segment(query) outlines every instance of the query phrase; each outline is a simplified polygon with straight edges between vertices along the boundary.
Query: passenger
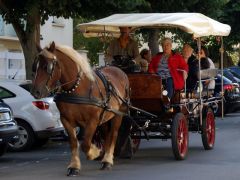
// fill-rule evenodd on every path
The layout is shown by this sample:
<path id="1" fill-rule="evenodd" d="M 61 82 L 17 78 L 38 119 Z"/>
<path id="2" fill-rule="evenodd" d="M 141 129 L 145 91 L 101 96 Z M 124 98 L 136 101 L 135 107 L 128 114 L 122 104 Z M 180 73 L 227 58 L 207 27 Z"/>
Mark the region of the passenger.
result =
<path id="1" fill-rule="evenodd" d="M 209 53 L 208 49 L 204 46 L 202 46 L 201 49 L 200 54 L 200 58 L 206 58 L 208 61 L 210 66 L 209 69 L 215 69 L 215 66 L 213 62 L 209 57 Z M 215 88 L 215 80 L 213 79 L 211 80 L 209 80 L 205 81 L 204 85 L 207 86 L 208 86 L 208 90 L 214 90 Z"/>
<path id="2" fill-rule="evenodd" d="M 120 31 L 120 36 L 118 39 L 114 39 L 110 44 L 107 52 L 106 59 L 109 65 L 110 64 L 111 64 L 115 56 L 121 55 L 122 56 L 128 56 L 132 58 L 133 59 L 139 58 L 140 57 L 139 53 L 138 46 L 137 42 L 130 37 L 130 32 L 131 28 L 129 27 L 119 27 Z"/>
<path id="3" fill-rule="evenodd" d="M 189 44 L 185 44 L 183 47 L 182 54 L 184 58 L 188 65 L 189 70 L 188 72 L 188 76 L 186 82 L 186 87 L 189 92 L 191 92 L 195 89 L 198 79 L 198 70 L 199 64 L 198 60 L 193 54 L 193 49 Z"/>
<path id="4" fill-rule="evenodd" d="M 183 47 L 182 53 L 185 60 L 188 64 L 189 70 L 188 77 L 186 83 L 187 91 L 191 92 L 196 89 L 199 78 L 199 63 L 198 59 L 194 56 L 192 47 L 188 44 L 185 44 Z M 200 60 L 201 70 L 210 68 L 210 64 L 207 58 L 203 57 Z"/>
<path id="5" fill-rule="evenodd" d="M 172 49 L 172 40 L 169 38 L 164 38 L 162 42 L 163 53 L 160 53 L 153 57 L 151 63 L 150 61 L 149 69 L 149 73 L 156 73 L 161 76 L 163 84 L 165 84 L 166 88 L 168 92 L 167 96 L 171 99 L 175 90 L 180 90 L 184 88 L 184 80 L 187 78 L 188 66 L 186 62 L 181 55 L 173 52 Z"/>
<path id="6" fill-rule="evenodd" d="M 182 55 L 184 59 L 186 62 L 187 64 L 188 62 L 188 61 L 193 55 L 193 48 L 188 44 L 184 44 L 182 52 Z"/>
<path id="7" fill-rule="evenodd" d="M 151 59 L 151 51 L 147 49 L 142 49 L 140 53 L 141 57 L 142 58 L 137 58 L 136 60 L 136 64 L 140 66 L 140 71 L 143 72 L 147 72 L 148 70 L 148 64 L 150 63 Z"/>

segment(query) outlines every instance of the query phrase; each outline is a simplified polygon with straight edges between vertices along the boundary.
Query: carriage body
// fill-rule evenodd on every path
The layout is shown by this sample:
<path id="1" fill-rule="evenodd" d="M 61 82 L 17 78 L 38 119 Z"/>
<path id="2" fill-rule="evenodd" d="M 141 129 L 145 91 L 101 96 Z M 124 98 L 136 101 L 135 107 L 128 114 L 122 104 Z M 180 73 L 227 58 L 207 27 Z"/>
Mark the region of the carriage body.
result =
<path id="1" fill-rule="evenodd" d="M 154 74 L 132 73 L 127 71 L 131 91 L 130 96 L 131 103 L 129 107 L 129 117 L 124 117 L 123 126 L 122 130 L 126 132 L 121 134 L 121 129 L 119 137 L 130 136 L 138 147 L 141 138 L 152 139 L 150 138 L 168 139 L 172 139 L 172 148 L 176 159 L 185 159 L 188 149 L 188 131 L 200 132 L 204 148 L 208 150 L 214 148 L 215 136 L 215 120 L 213 110 L 218 101 L 222 101 L 222 98 L 219 99 L 208 91 L 200 91 L 187 93 L 186 89 L 175 92 L 170 104 L 167 99 L 163 94 L 163 85 L 160 77 Z M 193 35 L 197 40 L 198 51 L 200 52 L 201 42 L 201 37 L 213 35 L 214 36 L 228 36 L 231 28 L 228 24 L 223 24 L 201 14 L 197 13 L 135 13 L 133 14 L 117 14 L 92 22 L 81 24 L 78 27 L 85 37 L 95 37 L 102 36 L 101 39 L 109 39 L 108 36 L 115 37 L 120 36 L 119 27 L 131 27 L 132 31 L 145 28 L 178 28 L 185 32 Z M 201 90 L 202 75 L 206 74 L 207 78 L 214 78 L 214 73 L 208 72 L 203 72 L 199 71 L 199 85 Z M 221 53 L 221 65 L 223 60 L 223 51 Z M 121 149 L 123 144 L 121 144 L 115 147 Z M 131 122 L 125 124 L 125 122 Z M 223 45 L 221 48 L 223 50 Z"/>
<path id="2" fill-rule="evenodd" d="M 163 102 L 162 93 L 162 83 L 161 78 L 157 75 L 153 74 L 139 73 L 129 73 L 128 76 L 130 84 L 130 94 L 131 104 L 136 107 L 152 113 L 157 114 L 161 113 L 162 107 L 162 100 Z"/>
<path id="3" fill-rule="evenodd" d="M 172 148 L 174 155 L 177 160 L 181 160 L 186 158 L 188 149 L 188 132 L 197 132 L 202 135 L 203 145 L 205 149 L 211 149 L 214 147 L 215 137 L 215 124 L 213 110 L 213 104 L 214 104 L 221 99 L 214 97 L 211 93 L 206 91 L 202 92 L 202 97 L 199 96 L 199 92 L 186 93 L 186 88 L 180 91 L 176 91 L 170 103 L 163 94 L 164 88 L 162 85 L 161 77 L 155 74 L 137 73 L 128 73 L 131 91 L 130 96 L 131 101 L 130 114 L 132 120 L 137 123 L 127 127 L 131 127 L 130 135 L 132 140 L 131 145 L 132 143 L 133 152 L 135 152 L 139 145 L 141 139 L 172 139 Z M 126 129 L 125 121 L 123 123 L 124 129 Z"/>

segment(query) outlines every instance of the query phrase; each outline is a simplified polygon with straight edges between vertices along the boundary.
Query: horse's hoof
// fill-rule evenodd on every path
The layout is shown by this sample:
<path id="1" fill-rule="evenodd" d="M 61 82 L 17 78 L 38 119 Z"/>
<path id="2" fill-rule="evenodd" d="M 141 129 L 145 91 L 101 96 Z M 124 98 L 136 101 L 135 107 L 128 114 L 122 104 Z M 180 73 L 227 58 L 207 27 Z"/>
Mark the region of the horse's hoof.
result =
<path id="1" fill-rule="evenodd" d="M 68 176 L 78 176 L 80 172 L 80 169 L 74 168 L 68 168 L 67 175 Z"/>
<path id="2" fill-rule="evenodd" d="M 102 168 L 101 166 L 100 170 L 111 170 L 112 168 L 112 164 L 111 164 L 107 162 L 103 162 L 102 164 Z"/>

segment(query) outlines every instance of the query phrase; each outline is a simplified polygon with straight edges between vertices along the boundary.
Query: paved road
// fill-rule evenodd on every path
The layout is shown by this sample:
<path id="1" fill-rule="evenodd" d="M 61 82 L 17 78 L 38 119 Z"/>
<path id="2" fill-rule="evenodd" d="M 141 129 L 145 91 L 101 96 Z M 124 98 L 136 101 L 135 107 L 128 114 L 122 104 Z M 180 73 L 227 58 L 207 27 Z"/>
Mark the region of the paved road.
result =
<path id="1" fill-rule="evenodd" d="M 56 141 L 48 143 L 47 146 L 40 149 L 29 152 L 19 153 L 8 153 L 0 158 L 0 180 L 24 180 L 28 179 L 35 180 L 60 180 L 64 179 L 99 180 L 103 179 L 106 180 L 143 180 L 160 180 L 158 179 L 170 180 L 240 180 L 240 113 L 228 115 L 223 121 L 217 118 L 217 131 L 215 148 L 210 151 L 205 151 L 202 146 L 201 139 L 199 134 L 190 134 L 190 145 L 188 158 L 184 161 L 178 161 L 174 160 L 171 149 L 171 142 L 158 140 L 142 141 L 140 148 L 133 159 L 129 160 L 123 159 L 116 159 L 114 168 L 110 171 L 102 171 L 98 170 L 100 166 L 100 162 L 92 161 L 87 161 L 84 155 L 81 155 L 82 159 L 82 169 L 80 177 L 66 177 L 66 169 L 70 154 L 69 147 L 67 143 L 63 141 Z"/>

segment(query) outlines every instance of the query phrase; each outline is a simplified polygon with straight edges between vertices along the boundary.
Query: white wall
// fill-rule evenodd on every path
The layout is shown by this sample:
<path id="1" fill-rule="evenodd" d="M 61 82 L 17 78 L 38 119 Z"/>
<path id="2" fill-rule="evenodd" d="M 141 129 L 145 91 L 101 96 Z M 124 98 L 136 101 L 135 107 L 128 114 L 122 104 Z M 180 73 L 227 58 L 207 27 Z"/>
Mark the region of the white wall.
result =
<path id="1" fill-rule="evenodd" d="M 69 47 L 73 47 L 73 20 L 71 19 L 67 19 L 52 17 L 50 17 L 48 21 L 42 26 L 40 30 L 43 40 L 41 40 L 41 46 L 44 47 L 53 41 L 56 43 L 71 46 Z"/>
<path id="2" fill-rule="evenodd" d="M 8 79 L 16 74 L 16 79 L 26 79 L 25 62 L 24 57 L 22 51 L 20 44 L 12 27 L 12 25 L 6 25 L 2 20 L 2 24 L 0 24 L 0 30 L 2 29 L 2 32 L 0 31 L 0 79 Z M 44 47 L 54 40 L 57 43 L 67 45 L 73 47 L 73 19 L 67 19 L 50 17 L 48 21 L 42 26 L 41 25 L 40 31 L 43 39 L 41 41 L 41 46 Z"/>

